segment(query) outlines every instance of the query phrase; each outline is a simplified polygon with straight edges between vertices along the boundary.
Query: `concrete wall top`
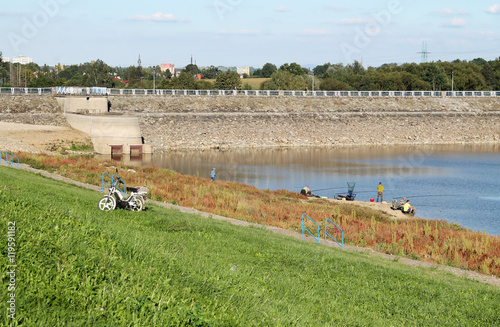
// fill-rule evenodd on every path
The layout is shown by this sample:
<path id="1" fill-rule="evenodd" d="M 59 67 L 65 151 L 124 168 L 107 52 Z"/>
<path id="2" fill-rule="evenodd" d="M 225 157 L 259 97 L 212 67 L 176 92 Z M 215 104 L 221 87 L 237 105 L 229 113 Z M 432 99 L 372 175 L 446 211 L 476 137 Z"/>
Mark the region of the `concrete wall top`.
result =
<path id="1" fill-rule="evenodd" d="M 99 114 L 103 114 L 108 112 L 108 99 L 101 97 L 56 97 L 57 101 L 61 108 L 63 112 L 68 113 L 84 113 Z"/>

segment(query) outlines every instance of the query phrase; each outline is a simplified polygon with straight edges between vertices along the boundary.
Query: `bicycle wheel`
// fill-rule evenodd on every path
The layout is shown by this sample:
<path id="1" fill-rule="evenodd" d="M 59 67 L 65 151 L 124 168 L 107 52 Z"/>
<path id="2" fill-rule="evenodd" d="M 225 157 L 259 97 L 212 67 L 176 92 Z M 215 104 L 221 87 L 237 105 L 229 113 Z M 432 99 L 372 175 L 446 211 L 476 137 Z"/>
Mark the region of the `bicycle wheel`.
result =
<path id="1" fill-rule="evenodd" d="M 114 210 L 116 207 L 116 201 L 113 196 L 106 195 L 100 200 L 98 205 L 99 209 L 103 211 L 107 211 Z"/>
<path id="2" fill-rule="evenodd" d="M 133 202 L 134 200 L 134 205 L 130 207 L 130 210 L 133 211 L 142 211 L 144 208 L 144 202 L 143 198 L 139 196 L 135 196 Z"/>

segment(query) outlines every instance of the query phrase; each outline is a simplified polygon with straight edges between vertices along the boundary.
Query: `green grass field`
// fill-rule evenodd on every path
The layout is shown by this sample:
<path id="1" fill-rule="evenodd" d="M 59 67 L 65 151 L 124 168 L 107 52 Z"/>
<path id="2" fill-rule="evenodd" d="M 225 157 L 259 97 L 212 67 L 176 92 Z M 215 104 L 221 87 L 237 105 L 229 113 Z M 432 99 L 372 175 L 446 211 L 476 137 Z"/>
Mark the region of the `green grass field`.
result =
<path id="1" fill-rule="evenodd" d="M 96 207 L 102 194 L 45 178 L 39 175 L 0 166 L 0 200 L 1 266 L 7 272 L 9 245 L 7 238 L 9 223 L 15 222 L 15 289 L 12 293 L 8 288 L 12 281 L 6 273 L 2 274 L 2 302 L 6 307 L 9 294 L 15 293 L 15 320 L 2 315 L 0 324 L 31 326 L 499 326 L 500 288 L 465 279 L 433 269 L 414 268 L 365 254 L 352 253 L 273 234 L 261 228 L 237 226 L 147 204 L 147 210 L 139 213 L 120 210 L 101 212 Z"/>
<path id="2" fill-rule="evenodd" d="M 241 80 L 242 84 L 240 85 L 244 86 L 245 84 L 249 84 L 252 88 L 254 90 L 261 90 L 261 85 L 262 83 L 267 81 L 271 79 L 269 78 L 245 78 Z M 206 81 L 213 83 L 215 82 L 215 79 L 206 79 Z"/>
<path id="3" fill-rule="evenodd" d="M 269 78 L 245 78 L 247 79 L 242 79 L 242 85 L 244 85 L 248 83 L 252 88 L 254 90 L 261 90 L 261 85 L 262 83 L 267 81 L 271 79 Z"/>

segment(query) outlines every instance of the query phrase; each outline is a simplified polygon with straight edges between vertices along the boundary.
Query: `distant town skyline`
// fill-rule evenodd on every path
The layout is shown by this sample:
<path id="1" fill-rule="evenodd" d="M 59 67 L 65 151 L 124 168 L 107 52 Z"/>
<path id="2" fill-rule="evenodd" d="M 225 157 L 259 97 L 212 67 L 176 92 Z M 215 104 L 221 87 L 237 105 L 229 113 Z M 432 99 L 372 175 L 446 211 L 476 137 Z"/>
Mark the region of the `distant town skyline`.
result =
<path id="1" fill-rule="evenodd" d="M 472 60 L 479 57 L 490 60 L 500 57 L 500 1 L 427 1 L 412 2 L 401 0 L 358 0 L 350 3 L 320 0 L 308 3 L 296 0 L 283 1 L 199 0 L 184 2 L 149 1 L 140 4 L 127 0 L 119 2 L 60 0 L 27 0 L 20 2 L 8 2 L 0 4 L 0 50 L 3 56 L 11 58 L 23 54 L 39 65 L 78 64 L 100 59 L 109 65 L 125 67 L 136 65 L 140 53 L 143 67 L 171 63 L 178 67 L 188 66 L 192 54 L 198 66 L 261 67 L 268 62 L 278 65 L 295 62 L 305 67 L 313 67 L 327 62 L 348 64 L 356 60 L 367 66 L 379 66 L 386 63 L 420 62 L 424 51 L 428 61 Z M 427 48 L 421 49 L 425 41 Z"/>

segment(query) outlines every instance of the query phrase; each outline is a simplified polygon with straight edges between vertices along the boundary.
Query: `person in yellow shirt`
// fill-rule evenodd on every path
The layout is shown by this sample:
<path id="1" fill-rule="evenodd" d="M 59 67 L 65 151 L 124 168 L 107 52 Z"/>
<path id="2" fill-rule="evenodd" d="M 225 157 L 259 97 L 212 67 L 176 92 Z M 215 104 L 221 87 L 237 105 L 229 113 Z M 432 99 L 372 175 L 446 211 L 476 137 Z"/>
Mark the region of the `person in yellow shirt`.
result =
<path id="1" fill-rule="evenodd" d="M 381 200 L 382 203 L 383 201 L 383 196 L 384 186 L 383 188 L 382 182 L 380 182 L 377 188 L 378 193 L 377 194 L 377 202 L 379 202 L 379 197 Z"/>
<path id="2" fill-rule="evenodd" d="M 403 209 L 403 213 L 414 213 L 415 208 L 410 205 L 410 200 L 407 200 L 405 204 L 404 205 Z"/>

